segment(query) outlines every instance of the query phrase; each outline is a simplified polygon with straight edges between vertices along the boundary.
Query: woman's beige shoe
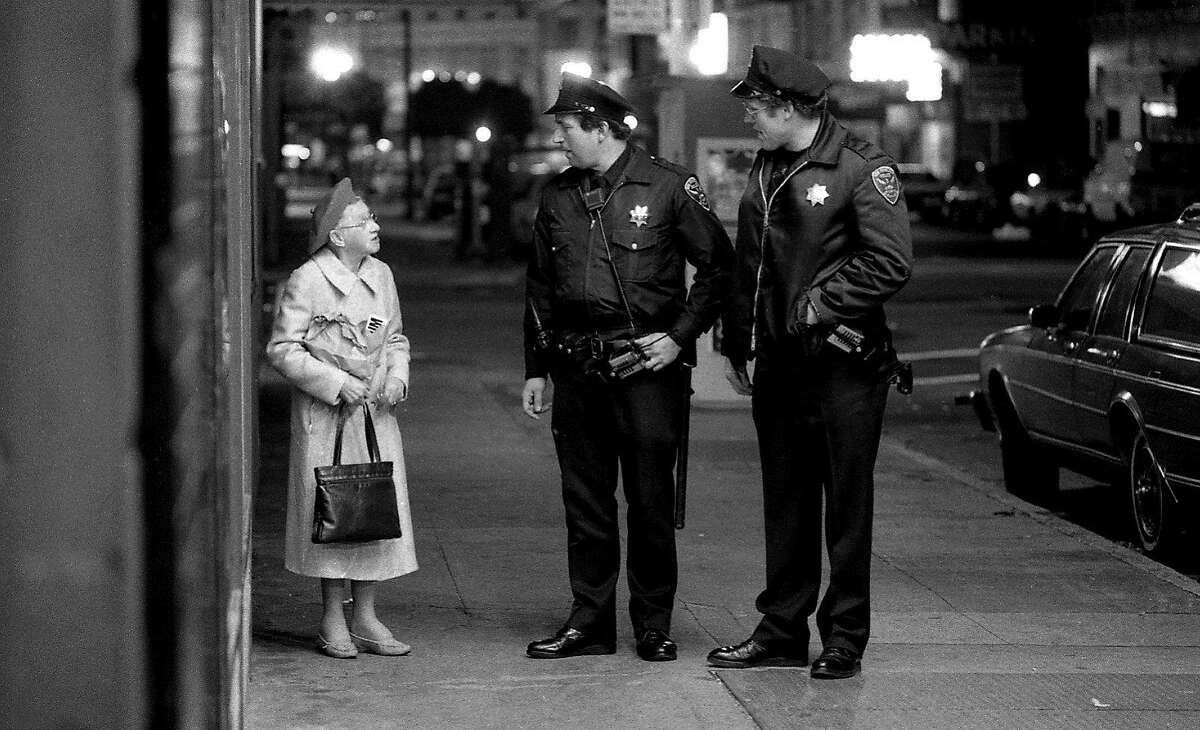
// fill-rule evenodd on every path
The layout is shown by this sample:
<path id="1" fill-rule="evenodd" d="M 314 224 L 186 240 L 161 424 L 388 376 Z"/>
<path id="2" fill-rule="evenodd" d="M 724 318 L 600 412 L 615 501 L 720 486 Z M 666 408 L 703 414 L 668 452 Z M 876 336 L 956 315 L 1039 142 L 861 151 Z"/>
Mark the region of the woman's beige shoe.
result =
<path id="1" fill-rule="evenodd" d="M 318 636 L 317 645 L 318 650 L 330 657 L 342 659 L 351 659 L 356 657 L 358 653 L 355 643 L 351 642 L 329 642 L 324 636 L 319 634 Z"/>
<path id="2" fill-rule="evenodd" d="M 392 637 L 386 640 L 378 641 L 359 636 L 351 632 L 350 635 L 354 645 L 359 651 L 385 656 L 400 656 L 408 654 L 411 650 L 410 646 Z"/>

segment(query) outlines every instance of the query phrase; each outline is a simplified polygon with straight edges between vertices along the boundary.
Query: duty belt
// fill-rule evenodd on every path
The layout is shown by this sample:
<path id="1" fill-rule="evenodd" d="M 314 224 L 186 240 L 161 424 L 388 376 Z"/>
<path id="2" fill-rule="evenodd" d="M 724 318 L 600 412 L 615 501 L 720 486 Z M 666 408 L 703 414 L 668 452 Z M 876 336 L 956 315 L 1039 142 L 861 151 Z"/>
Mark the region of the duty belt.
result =
<path id="1" fill-rule="evenodd" d="M 633 339 L 626 329 L 607 333 L 595 332 L 590 334 L 570 333 L 564 333 L 560 334 L 555 345 L 558 352 L 566 356 L 586 358 L 605 359 L 613 354 L 617 343 Z"/>

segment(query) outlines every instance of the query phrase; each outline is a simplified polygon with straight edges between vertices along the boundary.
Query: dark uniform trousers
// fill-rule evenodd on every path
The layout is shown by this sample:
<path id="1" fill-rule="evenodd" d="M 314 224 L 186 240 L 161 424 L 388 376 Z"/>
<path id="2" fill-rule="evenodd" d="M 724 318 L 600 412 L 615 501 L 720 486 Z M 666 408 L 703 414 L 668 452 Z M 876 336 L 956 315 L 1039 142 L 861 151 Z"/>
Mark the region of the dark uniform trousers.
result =
<path id="1" fill-rule="evenodd" d="M 555 391 L 551 425 L 560 465 L 568 535 L 569 574 L 574 599 L 568 626 L 611 636 L 615 631 L 615 591 L 620 565 L 618 511 L 615 493 L 619 467 L 627 506 L 627 576 L 630 592 L 630 617 L 636 633 L 653 628 L 669 632 L 677 580 L 673 511 L 675 466 L 679 434 L 678 416 L 681 405 L 681 366 L 676 363 L 658 372 L 645 371 L 618 382 L 608 383 L 567 364 L 552 369 Z"/>
<path id="2" fill-rule="evenodd" d="M 763 643 L 807 646 L 809 638 L 807 619 L 816 609 L 816 624 L 824 647 L 843 647 L 861 655 L 869 637 L 870 560 L 874 481 L 873 476 L 888 388 L 877 373 L 828 346 L 811 346 L 816 354 L 762 353 L 755 365 L 752 406 L 762 461 L 766 549 L 766 589 L 757 597 L 756 608 L 764 615 L 752 636 Z M 822 577 L 822 507 L 825 539 L 831 567 L 830 584 L 818 609 L 817 603 Z"/>

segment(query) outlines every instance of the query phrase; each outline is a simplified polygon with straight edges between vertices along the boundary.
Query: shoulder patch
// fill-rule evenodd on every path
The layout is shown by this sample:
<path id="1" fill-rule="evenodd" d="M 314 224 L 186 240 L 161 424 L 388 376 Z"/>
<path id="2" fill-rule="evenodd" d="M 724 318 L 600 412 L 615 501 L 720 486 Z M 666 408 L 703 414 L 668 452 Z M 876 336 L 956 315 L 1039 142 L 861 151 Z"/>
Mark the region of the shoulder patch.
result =
<path id="1" fill-rule="evenodd" d="M 889 204 L 894 205 L 898 202 L 901 192 L 899 179 L 893 168 L 887 165 L 878 167 L 871 173 L 872 181 L 875 187 L 880 194 Z"/>
<path id="2" fill-rule="evenodd" d="M 684 183 L 684 190 L 688 196 L 703 207 L 707 211 L 711 211 L 711 207 L 708 199 L 698 179 L 695 175 L 690 175 Z"/>

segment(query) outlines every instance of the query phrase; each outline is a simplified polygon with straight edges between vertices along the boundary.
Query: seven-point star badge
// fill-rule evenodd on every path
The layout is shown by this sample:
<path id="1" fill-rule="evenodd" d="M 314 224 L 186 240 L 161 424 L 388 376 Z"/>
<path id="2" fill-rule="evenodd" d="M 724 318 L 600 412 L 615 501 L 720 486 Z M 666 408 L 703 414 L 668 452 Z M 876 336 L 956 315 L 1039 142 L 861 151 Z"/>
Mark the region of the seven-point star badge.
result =
<path id="1" fill-rule="evenodd" d="M 638 228 L 647 225 L 648 213 L 648 206 L 640 205 L 635 205 L 633 209 L 630 212 L 630 222 L 635 224 Z"/>
<path id="2" fill-rule="evenodd" d="M 823 205 L 829 194 L 825 185 L 815 183 L 807 189 L 806 199 L 812 206 Z"/>

